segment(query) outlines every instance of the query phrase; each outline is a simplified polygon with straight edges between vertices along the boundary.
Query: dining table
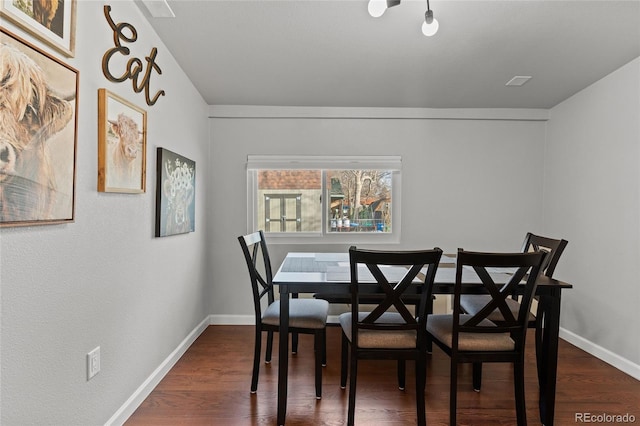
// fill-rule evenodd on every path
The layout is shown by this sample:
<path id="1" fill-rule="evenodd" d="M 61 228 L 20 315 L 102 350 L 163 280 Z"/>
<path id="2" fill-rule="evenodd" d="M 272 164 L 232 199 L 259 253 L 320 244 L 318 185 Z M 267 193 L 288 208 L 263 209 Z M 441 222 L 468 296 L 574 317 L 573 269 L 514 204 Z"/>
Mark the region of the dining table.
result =
<path id="1" fill-rule="evenodd" d="M 273 278 L 273 285 L 278 288 L 280 300 L 280 336 L 288 336 L 289 312 L 289 297 L 293 294 L 349 294 L 350 286 L 349 253 L 345 252 L 328 253 L 312 252 L 288 252 Z M 537 359 L 537 366 L 539 390 L 539 410 L 541 423 L 546 426 L 552 426 L 554 422 L 560 311 L 562 290 L 573 288 L 571 284 L 542 275 L 537 280 L 536 298 L 538 302 L 537 325 L 542 333 L 542 342 Z M 285 425 L 287 405 L 288 360 L 289 343 L 287 338 L 279 338 L 278 370 L 277 425 Z M 453 295 L 455 280 L 455 254 L 444 254 L 441 259 L 433 285 L 433 295 Z M 464 291 L 483 293 L 483 288 L 479 280 L 476 287 L 471 283 Z M 522 291 L 524 286 L 520 286 L 517 290 Z"/>

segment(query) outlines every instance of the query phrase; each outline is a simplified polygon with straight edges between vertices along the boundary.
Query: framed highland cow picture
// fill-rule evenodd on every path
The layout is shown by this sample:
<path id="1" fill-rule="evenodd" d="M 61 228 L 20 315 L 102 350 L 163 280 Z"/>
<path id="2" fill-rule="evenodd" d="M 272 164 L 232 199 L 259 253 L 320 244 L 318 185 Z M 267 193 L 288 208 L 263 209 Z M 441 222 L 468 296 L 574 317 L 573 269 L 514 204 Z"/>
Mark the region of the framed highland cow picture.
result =
<path id="1" fill-rule="evenodd" d="M 175 153 L 163 148 L 157 148 L 156 217 L 156 237 L 161 237 L 192 232 L 195 230 L 195 175 L 196 167 L 195 162 Z"/>
<path id="2" fill-rule="evenodd" d="M 73 222 L 75 198 L 75 175 L 79 72 L 20 38 L 0 27 L 0 226 L 21 226 Z"/>
<path id="3" fill-rule="evenodd" d="M 138 193 L 144 193 L 146 189 L 146 151 L 147 115 L 146 111 L 132 104 L 123 98 L 104 89 L 98 89 L 98 191 L 103 192 Z"/>
<path id="4" fill-rule="evenodd" d="M 75 52 L 76 8 L 76 0 L 0 0 L 0 16 L 4 17 L 66 56 L 73 57 Z"/>

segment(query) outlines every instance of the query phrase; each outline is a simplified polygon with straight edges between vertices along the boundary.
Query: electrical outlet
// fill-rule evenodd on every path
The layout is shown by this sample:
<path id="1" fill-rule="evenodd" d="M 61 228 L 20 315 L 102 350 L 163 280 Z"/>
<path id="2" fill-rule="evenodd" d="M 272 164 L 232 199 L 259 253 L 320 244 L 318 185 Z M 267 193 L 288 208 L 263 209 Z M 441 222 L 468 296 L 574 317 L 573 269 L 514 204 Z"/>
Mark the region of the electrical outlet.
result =
<path id="1" fill-rule="evenodd" d="M 100 370 L 100 347 L 98 346 L 87 354 L 87 380 L 92 379 Z"/>

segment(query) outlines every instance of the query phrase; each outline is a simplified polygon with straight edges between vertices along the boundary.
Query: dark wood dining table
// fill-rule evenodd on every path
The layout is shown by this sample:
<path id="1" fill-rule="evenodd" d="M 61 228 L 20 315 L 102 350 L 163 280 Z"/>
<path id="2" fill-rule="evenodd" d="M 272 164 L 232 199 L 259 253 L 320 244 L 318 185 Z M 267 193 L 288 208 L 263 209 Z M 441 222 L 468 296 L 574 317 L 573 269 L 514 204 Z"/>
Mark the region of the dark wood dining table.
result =
<path id="1" fill-rule="evenodd" d="M 349 294 L 349 258 L 347 252 L 333 253 L 315 253 L 289 252 L 273 278 L 273 284 L 278 287 L 280 296 L 280 336 L 288 336 L 289 298 L 291 294 L 317 293 L 338 294 Z M 572 288 L 571 284 L 543 276 L 539 276 L 536 295 L 538 299 L 538 325 L 542 332 L 541 356 L 537 361 L 539 389 L 539 408 L 541 423 L 546 426 L 553 426 L 554 420 L 560 312 L 562 290 Z M 287 402 L 288 360 L 289 344 L 287 338 L 279 338 L 277 425 L 285 425 Z M 444 295 L 453 293 L 455 278 L 455 255 L 444 255 L 440 263 L 434 284 L 433 293 Z M 482 293 L 482 285 L 478 282 L 477 293 Z M 474 291 L 471 284 L 470 291 Z"/>

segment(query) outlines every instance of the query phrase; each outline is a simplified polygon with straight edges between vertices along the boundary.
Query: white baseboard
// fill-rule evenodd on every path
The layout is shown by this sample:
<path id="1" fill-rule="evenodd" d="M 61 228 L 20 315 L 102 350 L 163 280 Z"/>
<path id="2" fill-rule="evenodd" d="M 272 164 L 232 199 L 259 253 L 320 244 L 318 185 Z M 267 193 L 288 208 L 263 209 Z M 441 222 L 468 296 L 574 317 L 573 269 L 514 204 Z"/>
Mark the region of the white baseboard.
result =
<path id="1" fill-rule="evenodd" d="M 640 381 L 640 365 L 636 364 L 631 361 L 600 346 L 574 333 L 563 328 L 560 328 L 559 336 L 563 339 L 607 363 Z"/>
<path id="2" fill-rule="evenodd" d="M 254 315 L 211 315 L 210 318 L 211 319 L 210 324 L 213 325 L 255 325 Z M 329 315 L 327 319 L 327 323 L 338 323 L 338 315 Z"/>
<path id="3" fill-rule="evenodd" d="M 210 325 L 255 325 L 255 315 L 210 315 Z"/>
<path id="4" fill-rule="evenodd" d="M 138 388 L 105 424 L 105 426 L 121 426 L 131 416 L 164 377 L 193 343 L 197 338 L 207 327 L 211 322 L 211 316 L 207 316 L 202 322 L 198 324 L 178 346 L 155 370 Z"/>

